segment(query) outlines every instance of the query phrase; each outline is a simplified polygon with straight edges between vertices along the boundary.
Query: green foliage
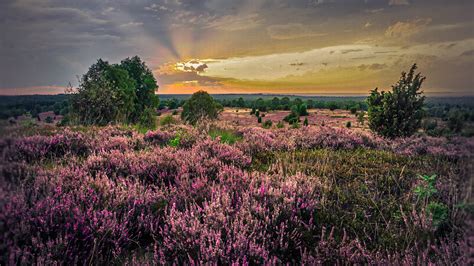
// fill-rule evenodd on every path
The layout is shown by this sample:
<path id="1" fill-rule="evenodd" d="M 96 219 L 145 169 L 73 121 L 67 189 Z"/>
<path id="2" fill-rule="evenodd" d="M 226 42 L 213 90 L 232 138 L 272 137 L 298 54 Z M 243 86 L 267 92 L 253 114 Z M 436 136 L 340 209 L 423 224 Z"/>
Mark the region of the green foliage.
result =
<path id="1" fill-rule="evenodd" d="M 71 113 L 76 122 L 83 125 L 102 125 L 122 123 L 136 123 L 142 121 L 144 112 L 148 109 L 156 107 L 158 103 L 158 99 L 155 93 L 157 87 L 156 82 L 151 72 L 137 56 L 132 58 L 123 60 L 121 64 L 111 64 L 100 59 L 93 65 L 89 69 L 87 73 L 83 75 L 77 92 L 71 96 Z M 149 117 L 150 114 L 144 114 Z"/>
<path id="2" fill-rule="evenodd" d="M 351 128 L 352 124 L 351 125 L 351 121 L 348 121 L 346 124 L 347 129 L 348 128 Z"/>
<path id="3" fill-rule="evenodd" d="M 426 207 L 427 212 L 431 215 L 432 221 L 433 226 L 436 228 L 440 227 L 443 224 L 448 220 L 448 208 L 445 204 L 436 202 L 430 202 Z"/>
<path id="4" fill-rule="evenodd" d="M 260 117 L 260 110 L 257 109 L 255 112 L 255 116 L 258 117 Z"/>
<path id="5" fill-rule="evenodd" d="M 271 120 L 267 120 L 263 123 L 262 127 L 267 129 L 272 127 L 272 123 L 273 124 Z"/>
<path id="6" fill-rule="evenodd" d="M 178 111 L 177 110 L 173 110 L 172 113 L 172 115 L 178 115 Z"/>
<path id="7" fill-rule="evenodd" d="M 299 121 L 296 121 L 291 124 L 291 128 L 296 129 L 300 128 L 300 124 Z"/>
<path id="8" fill-rule="evenodd" d="M 353 106 L 349 108 L 351 109 L 350 110 L 351 114 L 355 114 L 353 115 L 357 114 L 358 108 L 357 106 Z"/>
<path id="9" fill-rule="evenodd" d="M 183 110 L 181 114 L 181 118 L 192 125 L 194 125 L 200 120 L 204 119 L 208 119 L 212 120 L 217 119 L 218 115 L 222 111 L 223 107 L 212 98 L 207 92 L 203 91 L 199 91 L 194 93 L 189 100 L 187 100 L 183 106 Z"/>
<path id="10" fill-rule="evenodd" d="M 284 123 L 281 121 L 279 121 L 276 126 L 278 128 L 284 128 Z"/>
<path id="11" fill-rule="evenodd" d="M 436 175 L 430 175 L 432 176 L 424 175 L 419 177 L 424 181 L 423 184 L 419 185 L 420 186 L 415 187 L 414 192 L 416 195 L 422 198 L 429 198 L 435 194 L 436 192 L 437 194 L 437 189 L 435 188 L 436 180 Z"/>
<path id="12" fill-rule="evenodd" d="M 304 126 L 308 126 L 309 124 L 308 120 L 306 117 L 303 123 Z"/>
<path id="13" fill-rule="evenodd" d="M 448 209 L 446 205 L 435 200 L 434 197 L 438 192 L 435 186 L 436 186 L 437 176 L 435 175 L 424 175 L 419 178 L 424 182 L 420 185 L 414 188 L 414 192 L 418 197 L 422 199 L 424 203 L 423 207 L 430 216 L 432 220 L 432 224 L 434 228 L 438 228 L 447 221 L 448 217 Z"/>
<path id="14" fill-rule="evenodd" d="M 47 123 L 53 123 L 53 118 L 49 116 L 45 119 L 46 124 Z"/>
<path id="15" fill-rule="evenodd" d="M 287 122 L 291 125 L 292 125 L 299 122 L 300 120 L 299 110 L 298 106 L 294 105 L 295 106 L 292 106 L 290 114 L 286 116 L 283 120 Z"/>
<path id="16" fill-rule="evenodd" d="M 176 120 L 172 115 L 167 115 L 162 118 L 161 117 L 160 124 L 162 126 L 167 126 L 171 125 L 176 124 L 177 121 Z"/>
<path id="17" fill-rule="evenodd" d="M 142 114 L 146 109 L 153 108 L 153 109 L 158 107 L 159 103 L 158 97 L 155 93 L 158 88 L 158 86 L 152 72 L 146 65 L 138 56 L 133 56 L 135 57 L 125 59 L 121 61 L 120 68 L 124 69 L 128 74 L 131 79 L 134 80 L 135 85 L 134 92 L 135 96 L 133 110 L 128 121 L 134 123 L 141 119 Z"/>
<path id="18" fill-rule="evenodd" d="M 220 142 L 223 143 L 232 145 L 233 144 L 238 141 L 242 140 L 242 136 L 235 133 L 234 131 L 230 130 L 221 129 L 217 128 L 214 128 L 209 131 L 210 138 L 214 140 L 215 139 L 218 137 L 220 137 Z"/>
<path id="19" fill-rule="evenodd" d="M 258 123 L 262 123 L 262 117 L 258 116 L 257 121 Z"/>
<path id="20" fill-rule="evenodd" d="M 328 105 L 328 109 L 332 111 L 336 110 L 337 108 L 338 110 L 338 105 L 334 102 L 330 102 Z"/>
<path id="21" fill-rule="evenodd" d="M 365 119 L 365 112 L 363 111 L 359 111 L 361 112 L 358 112 L 357 116 L 357 120 L 359 124 L 364 125 Z"/>
<path id="22" fill-rule="evenodd" d="M 449 111 L 448 116 L 448 128 L 452 131 L 456 133 L 457 133 L 461 132 L 464 126 L 464 123 L 465 119 L 462 112 L 458 109 L 453 109 Z"/>
<path id="23" fill-rule="evenodd" d="M 173 147 L 177 147 L 179 146 L 181 141 L 181 137 L 180 134 L 177 134 L 175 137 L 169 140 L 169 146 Z"/>
<path id="24" fill-rule="evenodd" d="M 386 91 L 379 92 L 377 88 L 373 90 L 367 100 L 369 107 L 368 111 L 369 115 L 369 126 L 371 130 L 385 137 L 391 138 L 400 137 L 406 137 L 415 133 L 420 127 L 423 116 L 423 106 L 425 98 L 419 90 L 425 78 L 420 73 L 414 74 L 417 67 L 415 63 L 408 73 L 402 72 L 401 77 L 397 84 L 392 86 L 392 91 L 384 92 Z"/>
<path id="25" fill-rule="evenodd" d="M 256 112 L 256 108 L 254 107 L 253 106 L 250 112 L 250 115 L 254 115 Z"/>
<path id="26" fill-rule="evenodd" d="M 437 128 L 438 124 L 436 120 L 434 119 L 427 119 L 422 122 L 422 127 L 426 132 L 435 130 Z"/>
<path id="27" fill-rule="evenodd" d="M 138 123 L 140 127 L 150 129 L 155 129 L 156 127 L 156 113 L 154 108 L 153 108 L 147 107 L 149 108 L 144 109 L 141 115 L 140 115 Z"/>

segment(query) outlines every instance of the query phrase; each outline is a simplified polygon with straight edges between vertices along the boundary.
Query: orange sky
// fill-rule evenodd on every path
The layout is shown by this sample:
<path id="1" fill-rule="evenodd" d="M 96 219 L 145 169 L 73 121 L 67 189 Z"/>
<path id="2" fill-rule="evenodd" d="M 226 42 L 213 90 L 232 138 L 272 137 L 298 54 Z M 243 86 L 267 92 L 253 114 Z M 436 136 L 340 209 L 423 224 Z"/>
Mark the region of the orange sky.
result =
<path id="1" fill-rule="evenodd" d="M 463 0 L 444 1 L 440 0 L 215 0 L 192 1 L 188 0 L 141 0 L 113 2 L 95 0 L 78 2 L 54 0 L 13 0 L 0 3 L 0 14 L 3 18 L 3 41 L 0 45 L 0 74 L 0 94 L 48 94 L 60 92 L 70 83 L 77 87 L 79 76 L 100 57 L 114 63 L 126 57 L 140 55 L 152 70 L 160 86 L 159 93 L 191 93 L 200 89 L 215 93 L 278 93 L 365 94 L 375 87 L 386 88 L 397 81 L 401 71 L 406 70 L 414 63 L 419 64 L 419 70 L 428 77 L 423 89 L 430 94 L 473 95 L 474 44 L 473 19 L 474 2 Z"/>

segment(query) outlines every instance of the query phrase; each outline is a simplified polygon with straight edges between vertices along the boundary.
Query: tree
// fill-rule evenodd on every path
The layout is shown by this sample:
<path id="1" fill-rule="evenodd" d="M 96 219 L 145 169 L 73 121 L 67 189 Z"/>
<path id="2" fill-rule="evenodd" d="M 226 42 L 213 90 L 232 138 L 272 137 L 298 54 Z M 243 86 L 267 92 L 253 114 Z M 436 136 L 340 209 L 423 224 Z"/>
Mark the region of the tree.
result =
<path id="1" fill-rule="evenodd" d="M 303 123 L 304 126 L 308 126 L 309 124 L 307 117 L 306 117 Z"/>
<path id="2" fill-rule="evenodd" d="M 183 106 L 183 110 L 181 114 L 181 118 L 185 121 L 193 125 L 195 125 L 199 120 L 206 119 L 216 119 L 223 108 L 220 104 L 215 101 L 207 92 L 203 91 L 199 91 L 194 93 L 189 100 L 187 100 Z"/>
<path id="3" fill-rule="evenodd" d="M 150 69 L 146 65 L 138 56 L 133 56 L 135 57 L 125 59 L 121 61 L 120 67 L 127 71 L 129 75 L 135 82 L 135 91 L 136 97 L 134 101 L 134 109 L 132 113 L 130 118 L 131 122 L 136 122 L 141 116 L 145 109 L 150 108 L 154 108 L 158 107 L 159 101 L 157 96 L 155 93 L 158 88 L 157 83 Z"/>
<path id="4" fill-rule="evenodd" d="M 83 75 L 77 93 L 71 96 L 71 100 L 72 114 L 78 123 L 86 125 L 104 125 L 114 123 L 127 122 L 127 118 L 133 112 L 133 106 L 136 96 L 134 92 L 135 82 L 130 77 L 126 71 L 116 65 L 111 65 L 107 62 L 99 59 L 96 64 L 92 65 L 89 69 L 87 73 Z"/>
<path id="5" fill-rule="evenodd" d="M 299 109 L 298 106 L 292 106 L 290 114 L 286 116 L 283 120 L 287 122 L 292 125 L 292 124 L 297 123 L 300 121 Z"/>
<path id="6" fill-rule="evenodd" d="M 154 108 L 158 106 L 158 99 L 155 92 L 158 87 L 154 78 L 151 72 L 141 60 L 138 56 L 124 60 L 119 64 L 110 64 L 106 61 L 100 59 L 90 67 L 87 73 L 83 75 L 77 93 L 73 94 L 71 98 L 71 114 L 74 121 L 80 124 L 89 125 L 101 125 L 121 123 L 140 123 L 151 124 L 154 120 Z"/>
<path id="7" fill-rule="evenodd" d="M 421 85 L 426 78 L 419 73 L 415 74 L 417 67 L 415 63 L 411 68 L 408 73 L 402 72 L 400 80 L 396 84 L 392 86 L 392 91 L 384 92 L 386 91 L 379 92 L 377 88 L 371 91 L 371 95 L 367 99 L 368 106 L 369 124 L 370 129 L 382 136 L 390 138 L 401 137 L 406 137 L 415 133 L 420 127 L 424 112 L 422 108 L 423 107 L 425 98 L 420 91 Z"/>

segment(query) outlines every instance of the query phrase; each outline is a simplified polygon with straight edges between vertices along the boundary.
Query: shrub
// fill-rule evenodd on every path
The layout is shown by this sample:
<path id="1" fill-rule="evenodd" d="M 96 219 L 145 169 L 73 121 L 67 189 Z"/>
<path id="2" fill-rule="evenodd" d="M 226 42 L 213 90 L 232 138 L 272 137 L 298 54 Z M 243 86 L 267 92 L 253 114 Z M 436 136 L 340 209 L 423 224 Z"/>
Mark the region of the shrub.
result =
<path id="1" fill-rule="evenodd" d="M 280 120 L 277 124 L 277 128 L 284 128 L 284 123 L 281 121 Z"/>
<path id="2" fill-rule="evenodd" d="M 309 124 L 308 120 L 306 117 L 303 123 L 304 126 L 308 126 Z"/>
<path id="3" fill-rule="evenodd" d="M 209 134 L 213 140 L 217 138 L 220 138 L 220 142 L 223 143 L 232 145 L 233 144 L 238 141 L 242 139 L 242 136 L 241 136 L 237 134 L 233 131 L 232 130 L 228 130 L 222 129 L 214 128 L 209 131 Z"/>
<path id="4" fill-rule="evenodd" d="M 359 124 L 364 125 L 365 117 L 365 112 L 363 111 L 359 111 L 361 112 L 358 112 L 357 117 L 357 121 L 358 119 Z"/>
<path id="5" fill-rule="evenodd" d="M 352 106 L 350 109 L 350 113 L 355 115 L 355 113 L 356 115 L 358 110 L 357 106 Z"/>
<path id="6" fill-rule="evenodd" d="M 369 128 L 382 136 L 390 138 L 410 136 L 417 131 L 420 126 L 423 115 L 423 106 L 425 98 L 419 90 L 425 78 L 420 73 L 414 74 L 417 67 L 415 63 L 411 68 L 408 73 L 403 72 L 398 83 L 392 86 L 392 91 L 387 92 L 383 91 L 380 93 L 377 88 L 371 91 L 371 95 L 367 99 L 369 110 Z"/>
<path id="7" fill-rule="evenodd" d="M 346 124 L 347 129 L 348 128 L 351 128 L 352 124 L 351 125 L 351 121 L 348 121 Z"/>
<path id="8" fill-rule="evenodd" d="M 146 108 L 140 116 L 138 123 L 140 127 L 147 129 L 152 129 L 156 128 L 156 117 L 154 108 Z"/>
<path id="9" fill-rule="evenodd" d="M 272 123 L 273 124 L 271 120 L 266 120 L 263 124 L 262 126 L 264 126 L 262 127 L 268 129 L 272 127 Z"/>
<path id="10" fill-rule="evenodd" d="M 425 131 L 431 131 L 436 129 L 438 125 L 436 120 L 434 119 L 427 119 L 423 121 L 422 126 Z"/>
<path id="11" fill-rule="evenodd" d="M 203 91 L 199 91 L 194 93 L 189 100 L 187 100 L 183 106 L 183 110 L 181 114 L 181 118 L 192 125 L 195 125 L 199 121 L 203 119 L 208 119 L 212 120 L 216 119 L 223 108 L 220 104 L 215 101 L 207 92 Z"/>
<path id="12" fill-rule="evenodd" d="M 262 123 L 262 117 L 258 116 L 257 121 L 259 124 Z"/>
<path id="13" fill-rule="evenodd" d="M 452 131 L 456 133 L 457 133 L 461 132 L 464 126 L 464 120 L 463 114 L 460 110 L 456 109 L 451 109 L 448 114 L 448 128 Z"/>
<path id="14" fill-rule="evenodd" d="M 290 114 L 285 117 L 284 120 L 285 121 L 292 125 L 299 122 L 300 121 L 300 117 L 298 107 L 296 106 L 292 106 Z"/>
<path id="15" fill-rule="evenodd" d="M 176 120 L 172 115 L 167 115 L 162 118 L 161 117 L 160 124 L 162 126 L 167 126 L 171 125 L 176 124 L 177 121 Z"/>

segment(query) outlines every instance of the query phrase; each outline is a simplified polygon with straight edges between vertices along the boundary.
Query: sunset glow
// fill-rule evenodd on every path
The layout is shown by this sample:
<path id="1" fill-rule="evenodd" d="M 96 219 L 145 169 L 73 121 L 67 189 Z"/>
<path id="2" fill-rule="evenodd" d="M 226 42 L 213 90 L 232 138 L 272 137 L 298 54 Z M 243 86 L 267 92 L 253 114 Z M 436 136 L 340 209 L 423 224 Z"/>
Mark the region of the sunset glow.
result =
<path id="1" fill-rule="evenodd" d="M 474 82 L 471 72 L 474 66 L 473 1 L 382 1 L 304 0 L 292 1 L 278 0 L 204 1 L 174 0 L 152 1 L 147 0 L 111 2 L 96 1 L 17 0 L 2 2 L 0 6 L 2 18 L 1 66 L 0 94 L 23 93 L 48 93 L 45 87 L 65 87 L 70 83 L 78 85 L 77 76 L 82 75 L 99 57 L 114 63 L 125 57 L 140 55 L 152 70 L 160 86 L 158 93 L 189 93 L 202 89 L 215 93 L 351 93 L 364 94 L 376 87 L 388 87 L 398 78 L 400 71 L 415 63 L 428 78 L 424 89 L 427 94 L 472 94 Z M 28 17 L 37 22 L 32 24 Z"/>

